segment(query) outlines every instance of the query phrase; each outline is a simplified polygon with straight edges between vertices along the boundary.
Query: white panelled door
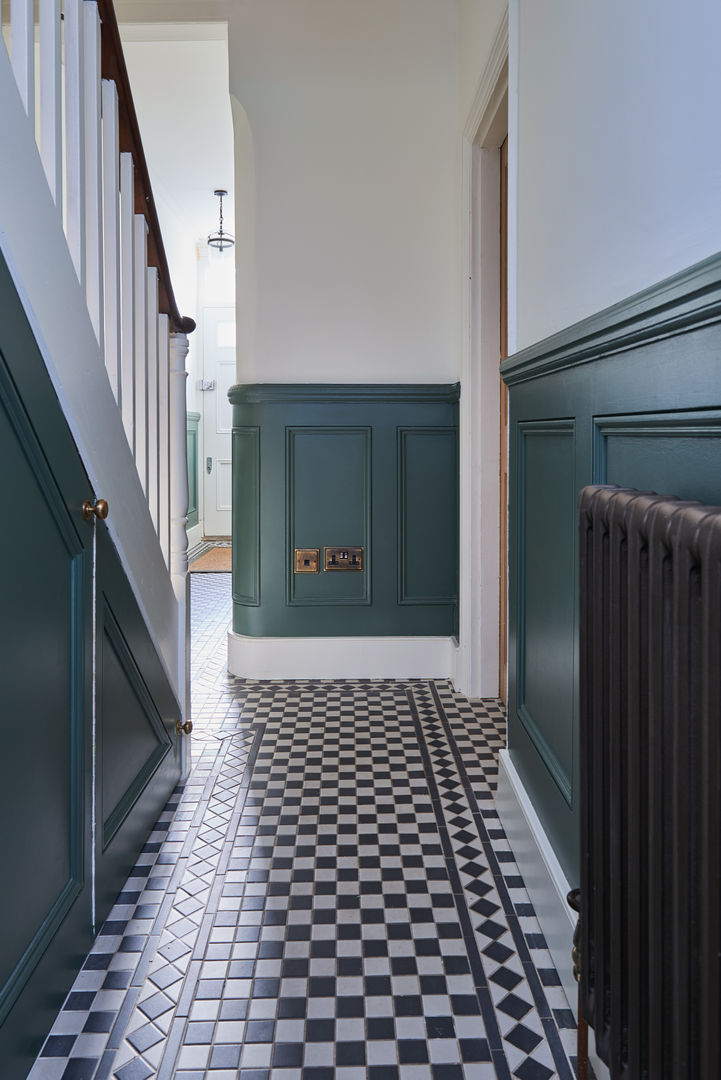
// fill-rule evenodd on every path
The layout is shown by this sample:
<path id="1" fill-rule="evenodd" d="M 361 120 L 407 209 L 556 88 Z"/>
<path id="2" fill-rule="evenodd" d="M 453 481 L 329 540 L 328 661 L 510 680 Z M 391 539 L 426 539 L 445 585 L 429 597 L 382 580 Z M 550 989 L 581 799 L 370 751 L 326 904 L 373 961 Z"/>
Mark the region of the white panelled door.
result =
<path id="1" fill-rule="evenodd" d="M 203 454 L 200 465 L 203 482 L 204 535 L 214 537 L 231 537 L 231 446 L 232 408 L 228 399 L 228 391 L 236 380 L 235 331 L 235 311 L 233 306 L 219 307 L 207 307 L 203 309 L 203 385 L 207 387 L 202 394 L 203 410 Z"/>

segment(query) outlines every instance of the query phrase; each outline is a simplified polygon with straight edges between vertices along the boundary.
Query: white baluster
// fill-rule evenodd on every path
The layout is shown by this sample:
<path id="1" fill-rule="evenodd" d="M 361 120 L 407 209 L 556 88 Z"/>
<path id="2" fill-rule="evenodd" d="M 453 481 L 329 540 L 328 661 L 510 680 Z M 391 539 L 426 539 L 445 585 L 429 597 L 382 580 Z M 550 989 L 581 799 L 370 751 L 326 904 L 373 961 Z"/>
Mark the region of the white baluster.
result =
<path id="1" fill-rule="evenodd" d="M 35 117 L 34 94 L 35 89 L 34 78 L 34 0 L 11 0 L 10 29 L 10 52 L 13 70 L 24 107 L 34 127 Z"/>
<path id="2" fill-rule="evenodd" d="M 148 460 L 148 482 L 147 493 L 149 509 L 157 533 L 159 520 L 158 511 L 159 455 L 158 436 L 159 432 L 158 425 L 158 273 L 156 268 L 150 267 L 147 271 L 147 344 L 146 367 L 147 402 Z"/>
<path id="3" fill-rule="evenodd" d="M 188 501 L 186 393 L 187 372 L 185 368 L 185 359 L 189 348 L 187 335 L 180 333 L 170 333 L 170 422 L 169 426 L 170 446 L 170 483 L 171 547 L 170 569 L 176 596 L 179 602 L 185 595 L 185 580 L 187 573 L 187 523 Z"/>
<path id="4" fill-rule="evenodd" d="M 135 214 L 134 237 L 135 355 L 135 369 L 134 384 L 135 392 L 134 433 L 135 437 L 134 450 L 136 465 L 144 493 L 148 495 L 148 454 L 147 371 L 146 365 L 147 351 L 147 239 L 148 231 L 146 221 L 143 215 Z"/>
<path id="5" fill-rule="evenodd" d="M 58 208 L 62 209 L 62 114 L 61 61 L 61 0 L 38 0 L 39 9 L 39 120 L 40 152 L 51 193 Z"/>
<path id="6" fill-rule="evenodd" d="M 70 252 L 81 286 L 85 289 L 85 191 L 84 115 L 83 98 L 83 31 L 84 23 L 82 8 L 85 0 L 64 0 L 65 122 L 65 230 Z"/>
<path id="7" fill-rule="evenodd" d="M 158 318 L 158 404 L 159 426 L 159 520 L 158 529 L 161 546 L 167 566 L 170 568 L 170 432 L 169 405 L 170 401 L 169 384 L 169 320 L 167 315 L 161 314 Z"/>
<path id="8" fill-rule="evenodd" d="M 116 400 L 121 405 L 121 386 L 120 363 L 121 352 L 120 245 L 120 187 L 118 137 L 118 101 L 115 83 L 104 79 L 102 85 L 102 183 L 104 279 L 104 301 L 105 363 Z"/>
<path id="9" fill-rule="evenodd" d="M 120 276 L 121 288 L 121 349 L 120 400 L 123 422 L 130 447 L 134 450 L 135 440 L 135 295 L 134 283 L 135 261 L 134 167 L 131 153 L 125 152 L 120 155 L 120 242 L 121 264 Z"/>
<path id="10" fill-rule="evenodd" d="M 100 41 L 100 22 L 97 6 L 94 2 L 84 2 L 82 15 L 84 23 L 83 76 L 85 180 L 85 240 L 86 262 L 86 293 L 88 308 L 95 333 L 99 343 L 104 344 L 103 321 L 103 270 L 101 193 L 102 187 L 102 178 Z"/>
<path id="11" fill-rule="evenodd" d="M 178 625 L 179 641 L 178 664 L 182 715 L 184 720 L 190 717 L 190 684 L 188 604 L 189 582 L 187 552 L 187 519 L 188 505 L 186 383 L 185 359 L 188 351 L 188 337 L 182 333 L 171 333 L 170 338 L 169 432 L 170 440 L 170 566 L 171 580 L 178 604 Z M 190 765 L 190 739 L 184 739 L 181 744 L 183 757 L 181 763 L 182 774 L 186 776 Z"/>

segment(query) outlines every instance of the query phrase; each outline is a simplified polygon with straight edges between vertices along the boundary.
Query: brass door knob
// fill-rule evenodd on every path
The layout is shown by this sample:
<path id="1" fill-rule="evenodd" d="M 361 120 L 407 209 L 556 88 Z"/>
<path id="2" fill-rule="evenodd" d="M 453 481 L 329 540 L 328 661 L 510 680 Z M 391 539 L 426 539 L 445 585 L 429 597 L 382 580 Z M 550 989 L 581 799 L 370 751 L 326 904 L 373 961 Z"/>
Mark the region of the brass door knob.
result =
<path id="1" fill-rule="evenodd" d="M 178 719 L 176 726 L 176 733 L 178 734 L 185 733 L 186 735 L 190 735 L 193 729 L 193 723 L 189 720 L 183 723 Z"/>
<path id="2" fill-rule="evenodd" d="M 90 521 L 94 515 L 100 520 L 104 520 L 108 517 L 109 509 L 108 502 L 104 499 L 97 499 L 94 504 L 89 500 L 86 499 L 82 505 L 82 513 L 83 517 L 86 521 Z"/>

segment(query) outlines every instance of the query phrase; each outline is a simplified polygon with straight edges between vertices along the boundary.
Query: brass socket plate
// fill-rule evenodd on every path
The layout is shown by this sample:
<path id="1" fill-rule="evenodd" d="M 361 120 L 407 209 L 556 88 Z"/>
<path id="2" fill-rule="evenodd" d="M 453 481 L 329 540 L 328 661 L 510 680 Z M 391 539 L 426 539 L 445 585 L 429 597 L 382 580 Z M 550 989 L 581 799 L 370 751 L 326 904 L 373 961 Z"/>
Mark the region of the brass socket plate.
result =
<path id="1" fill-rule="evenodd" d="M 324 548 L 324 571 L 362 571 L 364 560 L 364 548 L 360 546 L 335 546 Z"/>
<path id="2" fill-rule="evenodd" d="M 294 573 L 319 573 L 319 561 L 320 553 L 319 549 L 296 548 L 294 551 Z"/>

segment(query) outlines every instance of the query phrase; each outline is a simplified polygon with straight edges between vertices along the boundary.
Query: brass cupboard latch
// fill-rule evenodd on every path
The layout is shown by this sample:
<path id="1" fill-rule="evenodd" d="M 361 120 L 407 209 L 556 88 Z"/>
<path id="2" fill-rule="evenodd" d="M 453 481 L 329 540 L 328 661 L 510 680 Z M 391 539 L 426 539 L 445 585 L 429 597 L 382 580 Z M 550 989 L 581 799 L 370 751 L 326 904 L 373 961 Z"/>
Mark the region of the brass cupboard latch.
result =
<path id="1" fill-rule="evenodd" d="M 184 723 L 182 723 L 179 719 L 176 724 L 176 732 L 179 736 L 182 732 L 189 736 L 193 729 L 193 723 L 189 720 Z"/>
<path id="2" fill-rule="evenodd" d="M 97 499 L 94 503 L 87 499 L 83 503 L 81 508 L 83 517 L 86 521 L 90 521 L 95 515 L 99 520 L 104 520 L 108 517 L 109 509 L 108 502 L 104 499 Z"/>

